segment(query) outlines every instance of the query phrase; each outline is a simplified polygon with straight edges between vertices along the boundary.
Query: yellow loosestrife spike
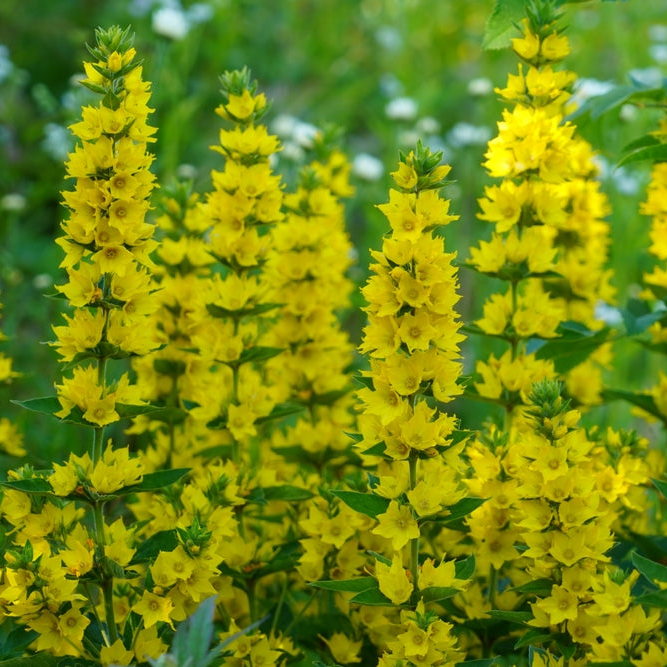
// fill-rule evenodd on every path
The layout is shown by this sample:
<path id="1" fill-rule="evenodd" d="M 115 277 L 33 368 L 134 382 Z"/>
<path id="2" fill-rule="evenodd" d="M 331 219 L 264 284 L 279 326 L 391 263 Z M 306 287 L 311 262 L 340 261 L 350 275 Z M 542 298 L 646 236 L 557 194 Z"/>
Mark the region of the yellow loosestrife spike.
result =
<path id="1" fill-rule="evenodd" d="M 98 45 L 90 50 L 96 61 L 83 63 L 88 77 L 81 82 L 100 96 L 99 104 L 83 108 L 82 120 L 70 127 L 79 142 L 66 163 L 68 177 L 75 180 L 74 190 L 62 193 L 68 213 L 62 225 L 64 234 L 57 241 L 66 255 L 61 265 L 68 271 L 68 283 L 56 286 L 76 310 L 71 317 L 65 315 L 66 325 L 53 327 L 57 340 L 53 343 L 64 362 L 78 362 L 93 358 L 102 360 L 146 353 L 160 344 L 145 326 L 146 316 L 156 308 L 149 269 L 153 266 L 148 254 L 158 245 L 152 238 L 154 226 L 145 222 L 155 178 L 149 170 L 153 157 L 146 149 L 156 129 L 148 125 L 150 85 L 142 80 L 142 68 L 135 60 L 135 51 L 126 32 L 113 28 L 108 31 L 98 31 Z M 62 408 L 57 416 L 66 417 L 77 407 L 85 421 L 100 427 L 118 420 L 117 403 L 141 403 L 138 395 L 124 377 L 116 386 L 107 386 L 92 366 L 75 368 L 73 377 L 65 377 L 57 389 Z"/>

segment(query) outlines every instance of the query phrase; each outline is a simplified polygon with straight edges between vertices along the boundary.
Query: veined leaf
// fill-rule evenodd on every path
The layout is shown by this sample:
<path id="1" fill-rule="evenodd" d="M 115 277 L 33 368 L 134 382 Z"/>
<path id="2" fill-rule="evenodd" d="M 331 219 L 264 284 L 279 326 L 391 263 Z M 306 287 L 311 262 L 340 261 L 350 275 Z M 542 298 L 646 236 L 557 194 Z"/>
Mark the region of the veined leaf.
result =
<path id="1" fill-rule="evenodd" d="M 455 664 L 455 667 L 494 667 L 494 665 L 497 665 L 497 658 L 488 658 L 486 659 L 476 659 L 459 662 Z"/>
<path id="2" fill-rule="evenodd" d="M 491 610 L 486 613 L 494 619 L 503 620 L 522 625 L 524 625 L 533 618 L 533 613 L 526 611 L 515 611 L 495 610 Z"/>
<path id="3" fill-rule="evenodd" d="M 651 480 L 661 494 L 666 498 L 667 498 L 667 481 L 653 479 Z"/>
<path id="4" fill-rule="evenodd" d="M 179 468 L 164 470 L 144 474 L 141 482 L 137 484 L 125 487 L 114 493 L 116 495 L 126 495 L 130 493 L 153 491 L 159 490 L 165 488 L 178 481 L 190 471 L 190 468 Z"/>
<path id="5" fill-rule="evenodd" d="M 475 558 L 473 554 L 461 560 L 455 562 L 455 574 L 457 579 L 464 580 L 470 579 L 474 574 L 476 566 Z"/>
<path id="6" fill-rule="evenodd" d="M 157 532 L 141 542 L 129 565 L 153 561 L 162 550 L 166 552 L 173 551 L 178 545 L 178 539 L 176 530 L 171 529 Z"/>
<path id="7" fill-rule="evenodd" d="M 459 589 L 452 587 L 428 587 L 420 591 L 424 603 L 434 602 L 452 597 L 460 592 Z"/>
<path id="8" fill-rule="evenodd" d="M 31 478 L 29 479 L 8 480 L 0 482 L 0 486 L 30 494 L 53 494 L 53 490 L 47 479 L 37 478 Z"/>
<path id="9" fill-rule="evenodd" d="M 646 146 L 633 151 L 626 155 L 619 161 L 617 166 L 622 166 L 646 161 L 659 162 L 667 161 L 667 143 L 661 143 L 659 144 Z"/>
<path id="10" fill-rule="evenodd" d="M 374 606 L 384 606 L 391 605 L 391 602 L 384 594 L 380 592 L 377 582 L 375 582 L 375 587 L 363 591 L 353 596 L 350 600 L 351 603 L 364 604 Z"/>
<path id="11" fill-rule="evenodd" d="M 375 518 L 380 514 L 385 513 L 391 501 L 375 494 L 341 490 L 340 491 L 334 490 L 332 494 L 339 498 L 354 510 L 371 517 Z"/>
<path id="12" fill-rule="evenodd" d="M 482 44 L 483 49 L 493 50 L 502 49 L 510 46 L 512 36 L 519 36 L 517 25 L 525 15 L 525 0 L 497 0 L 487 23 Z"/>
<path id="13" fill-rule="evenodd" d="M 592 331 L 571 322 L 567 322 L 560 325 L 558 329 L 560 337 L 543 343 L 535 350 L 536 359 L 552 360 L 558 373 L 564 373 L 587 360 L 591 354 L 610 338 L 610 330 L 606 327 L 597 331 Z"/>
<path id="14" fill-rule="evenodd" d="M 314 494 L 306 489 L 285 484 L 287 485 L 268 487 L 264 488 L 264 496 L 265 500 L 275 500 L 290 501 L 294 502 L 299 501 L 306 500 L 312 497 Z"/>

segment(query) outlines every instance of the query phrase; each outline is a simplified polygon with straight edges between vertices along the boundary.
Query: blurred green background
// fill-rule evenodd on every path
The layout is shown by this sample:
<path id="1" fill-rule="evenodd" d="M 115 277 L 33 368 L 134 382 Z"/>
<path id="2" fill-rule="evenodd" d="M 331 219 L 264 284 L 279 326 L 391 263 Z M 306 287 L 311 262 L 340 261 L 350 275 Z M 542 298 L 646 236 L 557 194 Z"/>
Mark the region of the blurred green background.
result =
<path id="1" fill-rule="evenodd" d="M 77 119 L 89 93 L 76 83 L 96 26 L 131 25 L 136 35 L 135 46 L 144 61 L 144 77 L 153 82 L 152 124 L 159 126 L 155 170 L 163 185 L 188 176 L 202 192 L 209 188 L 209 170 L 220 165 L 219 156 L 209 150 L 221 126 L 213 110 L 219 104 L 218 77 L 226 70 L 248 66 L 273 104 L 267 123 L 286 145 L 277 165 L 289 183 L 308 146 L 314 128 L 334 124 L 341 129 L 342 146 L 353 161 L 356 195 L 348 204 L 348 225 L 360 258 L 353 276 L 360 285 L 365 279 L 369 247 L 378 247 L 385 223 L 373 204 L 385 202 L 399 148 L 410 149 L 419 137 L 434 150 L 444 150 L 456 182 L 445 191 L 462 220 L 447 228 L 447 247 L 465 258 L 472 243 L 489 235 L 488 227 L 475 219 L 476 202 L 488 180 L 479 164 L 502 108 L 493 92 L 517 66 L 511 51 L 483 51 L 481 44 L 493 0 L 211 0 L 199 2 L 156 0 L 3 0 L 0 4 L 0 300 L 4 305 L 0 327 L 10 339 L 1 345 L 23 376 L 0 390 L 0 415 L 16 420 L 26 432 L 26 446 L 37 465 L 44 465 L 59 453 L 80 447 L 80 431 L 19 410 L 8 401 L 51 394 L 60 374 L 52 349 L 40 343 L 51 338 L 51 325 L 59 322 L 59 302 L 45 298 L 61 280 L 59 248 L 53 243 L 62 214 L 59 191 L 65 187 L 63 162 L 73 143 L 66 127 Z M 573 52 L 566 65 L 581 77 L 580 98 L 602 93 L 609 84 L 627 82 L 630 76 L 660 85 L 667 58 L 667 1 L 604 2 L 593 0 L 565 8 Z M 604 189 L 612 200 L 613 244 L 611 254 L 621 304 L 637 289 L 637 281 L 649 263 L 646 252 L 648 222 L 636 213 L 647 181 L 648 166 L 614 170 L 624 144 L 654 128 L 660 111 L 625 106 L 594 121 L 582 118 L 581 131 L 599 151 Z M 625 388 L 646 386 L 646 359 L 634 348 L 620 352 L 624 362 L 609 381 Z M 466 322 L 480 315 L 484 286 L 463 273 L 461 311 Z M 358 338 L 362 318 L 353 312 L 347 323 L 353 337 Z"/>

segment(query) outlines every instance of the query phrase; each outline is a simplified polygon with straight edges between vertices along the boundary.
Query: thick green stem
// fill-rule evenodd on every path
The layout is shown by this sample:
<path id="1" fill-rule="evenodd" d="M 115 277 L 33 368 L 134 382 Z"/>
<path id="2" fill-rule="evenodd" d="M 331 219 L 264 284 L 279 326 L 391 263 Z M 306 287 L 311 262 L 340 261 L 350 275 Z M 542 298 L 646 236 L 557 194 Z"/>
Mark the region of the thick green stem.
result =
<path id="1" fill-rule="evenodd" d="M 106 562 L 105 551 L 106 542 L 104 528 L 104 524 L 103 503 L 96 503 L 93 505 L 96 542 L 97 559 L 101 571 L 100 574 L 101 580 L 100 587 L 102 589 L 109 643 L 112 644 L 118 639 L 113 603 L 113 574 L 108 571 Z"/>

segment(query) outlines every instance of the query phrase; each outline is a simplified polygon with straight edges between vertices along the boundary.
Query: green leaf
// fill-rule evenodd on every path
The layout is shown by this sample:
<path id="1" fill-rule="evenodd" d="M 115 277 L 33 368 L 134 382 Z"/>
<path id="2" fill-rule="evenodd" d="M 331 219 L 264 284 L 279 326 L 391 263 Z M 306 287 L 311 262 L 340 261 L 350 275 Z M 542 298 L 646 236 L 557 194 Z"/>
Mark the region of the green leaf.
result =
<path id="1" fill-rule="evenodd" d="M 661 143 L 659 139 L 657 139 L 655 135 L 651 134 L 646 134 L 636 139 L 631 141 L 622 148 L 622 153 L 626 154 L 633 151 L 650 146 L 654 146 Z"/>
<path id="2" fill-rule="evenodd" d="M 333 495 L 339 498 L 354 510 L 371 517 L 375 518 L 380 514 L 386 513 L 390 500 L 374 494 L 340 490 L 342 491 L 332 491 Z"/>
<path id="3" fill-rule="evenodd" d="M 179 624 L 172 641 L 171 652 L 178 665 L 184 665 L 189 657 L 191 664 L 204 667 L 211 661 L 206 659 L 213 635 L 214 628 L 213 623 L 216 596 L 212 596 L 202 601 L 192 615 Z"/>
<path id="4" fill-rule="evenodd" d="M 167 487 L 177 482 L 191 470 L 190 468 L 179 468 L 164 470 L 144 474 L 141 482 L 137 484 L 125 487 L 114 493 L 117 495 L 126 495 L 130 493 L 153 491 L 159 490 Z"/>
<path id="5" fill-rule="evenodd" d="M 515 643 L 514 648 L 517 649 L 530 644 L 536 643 L 538 644 L 550 640 L 554 635 L 543 628 L 534 628 L 529 630 Z"/>
<path id="6" fill-rule="evenodd" d="M 244 350 L 243 351 L 238 361 L 233 363 L 242 364 L 252 362 L 264 361 L 274 357 L 283 352 L 285 348 L 255 346 Z"/>
<path id="7" fill-rule="evenodd" d="M 43 414 L 54 416 L 54 413 L 60 411 L 62 407 L 56 396 L 39 397 L 22 401 L 12 400 L 11 402 L 29 410 Z"/>
<path id="8" fill-rule="evenodd" d="M 168 552 L 172 551 L 179 545 L 178 536 L 176 530 L 171 529 L 157 532 L 140 543 L 135 554 L 130 562 L 130 566 L 141 563 L 152 562 L 158 555 L 161 551 Z"/>
<path id="9" fill-rule="evenodd" d="M 368 576 L 353 579 L 343 580 L 326 580 L 314 582 L 310 582 L 309 585 L 318 588 L 339 592 L 352 592 L 359 593 L 377 587 L 377 581 L 374 577 Z"/>
<path id="10" fill-rule="evenodd" d="M 314 496 L 314 494 L 306 489 L 289 485 L 280 485 L 282 486 L 267 487 L 263 489 L 265 500 L 278 500 L 296 502 L 306 500 Z"/>
<path id="11" fill-rule="evenodd" d="M 519 586 L 511 588 L 511 591 L 519 593 L 532 593 L 540 595 L 549 595 L 554 584 L 553 580 L 548 578 L 543 578 L 528 582 Z"/>
<path id="12" fill-rule="evenodd" d="M 28 646 L 39 636 L 37 632 L 33 630 L 28 630 L 25 626 L 13 627 L 11 623 L 7 622 L 0 625 L 0 664 L 4 665 L 9 658 L 19 657 L 23 655 Z"/>
<path id="13" fill-rule="evenodd" d="M 654 592 L 648 593 L 635 598 L 635 602 L 646 606 L 659 608 L 662 609 L 667 609 L 667 589 Z"/>
<path id="14" fill-rule="evenodd" d="M 487 23 L 482 44 L 483 48 L 489 50 L 503 49 L 510 46 L 512 36 L 519 36 L 517 29 L 517 25 L 525 15 L 525 0 L 497 0 Z"/>
<path id="15" fill-rule="evenodd" d="M 121 419 L 127 418 L 131 418 L 142 415 L 158 412 L 164 408 L 150 404 L 140 405 L 123 404 L 115 403 L 115 409 Z"/>
<path id="16" fill-rule="evenodd" d="M 256 419 L 254 424 L 259 424 L 276 419 L 280 419 L 297 414 L 300 414 L 304 409 L 302 405 L 295 403 L 287 403 L 280 403 L 273 408 L 270 414 Z"/>
<path id="17" fill-rule="evenodd" d="M 488 499 L 483 499 L 472 497 L 467 497 L 459 501 L 449 508 L 449 514 L 437 519 L 437 523 L 446 524 L 450 524 L 461 520 L 483 504 Z"/>
<path id="18" fill-rule="evenodd" d="M 660 581 L 661 582 L 667 582 L 667 566 L 657 563 L 646 558 L 635 552 L 632 555 L 632 561 L 637 570 L 648 579 L 652 582 Z"/>
<path id="19" fill-rule="evenodd" d="M 651 480 L 658 490 L 663 496 L 663 497 L 667 498 L 667 480 L 659 480 L 653 479 Z"/>
<path id="20" fill-rule="evenodd" d="M 661 421 L 665 421 L 666 417 L 659 410 L 652 396 L 648 394 L 636 393 L 624 390 L 605 389 L 600 393 L 605 402 L 617 400 L 624 400 L 642 409 L 656 417 Z"/>
<path id="21" fill-rule="evenodd" d="M 493 667 L 498 664 L 498 658 L 488 658 L 486 659 L 478 659 L 468 660 L 456 663 L 454 667 Z"/>
<path id="22" fill-rule="evenodd" d="M 361 450 L 364 456 L 385 456 L 386 446 L 384 441 L 380 441 L 367 449 Z"/>
<path id="23" fill-rule="evenodd" d="M 667 161 L 667 143 L 650 146 L 646 146 L 636 150 L 624 156 L 618 163 L 618 167 L 630 164 L 634 164 L 645 161 L 660 162 Z"/>
<path id="24" fill-rule="evenodd" d="M 424 603 L 434 602 L 452 597 L 461 591 L 459 589 L 452 587 L 428 587 L 420 591 Z"/>
<path id="25" fill-rule="evenodd" d="M 0 486 L 31 494 L 53 494 L 53 490 L 47 479 L 37 478 L 10 480 L 0 482 Z"/>
<path id="26" fill-rule="evenodd" d="M 573 322 L 564 322 L 557 328 L 560 337 L 540 344 L 535 351 L 536 359 L 552 360 L 557 372 L 562 374 L 587 360 L 591 354 L 610 338 L 610 330 L 606 327 L 596 331 L 589 330 L 581 325 Z"/>
<path id="27" fill-rule="evenodd" d="M 514 623 L 522 625 L 526 625 L 528 621 L 533 620 L 533 613 L 526 611 L 517 611 L 495 610 L 489 610 L 487 614 L 495 619 L 508 621 Z"/>
<path id="28" fill-rule="evenodd" d="M 380 592 L 376 581 L 376 587 L 374 588 L 363 591 L 354 596 L 350 599 L 350 603 L 363 604 L 373 606 L 385 606 L 393 604 L 385 595 Z"/>
<path id="29" fill-rule="evenodd" d="M 476 564 L 474 555 L 471 555 L 461 560 L 455 562 L 455 575 L 457 579 L 464 580 L 470 579 L 474 575 Z"/>
<path id="30" fill-rule="evenodd" d="M 627 307 L 620 312 L 622 316 L 626 330 L 629 335 L 636 335 L 642 333 L 657 321 L 661 320 L 665 315 L 665 311 L 651 311 L 648 305 L 645 301 L 637 299 L 630 299 L 627 303 Z"/>

